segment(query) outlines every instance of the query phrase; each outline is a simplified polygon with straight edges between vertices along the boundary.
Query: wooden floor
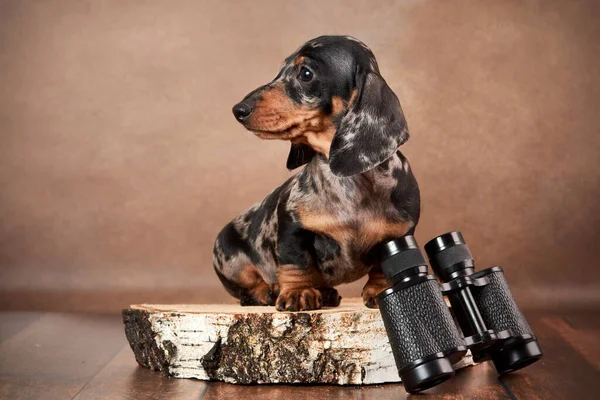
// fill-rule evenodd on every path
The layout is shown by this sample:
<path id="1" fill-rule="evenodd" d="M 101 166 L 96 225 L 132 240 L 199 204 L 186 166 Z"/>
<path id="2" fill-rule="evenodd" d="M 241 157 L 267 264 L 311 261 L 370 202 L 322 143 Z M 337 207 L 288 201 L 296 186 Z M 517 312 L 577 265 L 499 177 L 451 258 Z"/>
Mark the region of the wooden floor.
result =
<path id="1" fill-rule="evenodd" d="M 127 345 L 119 316 L 45 313 L 5 312 L 0 314 L 0 399 L 201 399 L 205 400 L 228 399 L 348 399 L 367 400 L 404 399 L 407 395 L 400 384 L 392 384 L 360 387 L 259 385 L 245 386 L 180 379 L 169 379 L 158 373 L 137 366 L 132 353 Z M 600 313 L 587 311 L 558 314 L 526 314 L 541 343 L 545 357 L 536 364 L 499 380 L 494 371 L 487 363 L 459 371 L 454 379 L 428 391 L 427 399 L 600 399 Z"/>

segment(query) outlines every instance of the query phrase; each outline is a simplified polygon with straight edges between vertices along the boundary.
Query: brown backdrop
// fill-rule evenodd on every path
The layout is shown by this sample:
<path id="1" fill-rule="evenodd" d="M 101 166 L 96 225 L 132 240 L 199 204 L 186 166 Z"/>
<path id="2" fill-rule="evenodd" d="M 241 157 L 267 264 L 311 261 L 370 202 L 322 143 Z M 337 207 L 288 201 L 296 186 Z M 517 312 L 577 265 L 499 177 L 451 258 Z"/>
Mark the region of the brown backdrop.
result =
<path id="1" fill-rule="evenodd" d="M 462 229 L 481 267 L 502 264 L 518 298 L 527 306 L 551 307 L 563 301 L 591 305 L 600 301 L 600 272 L 597 261 L 600 238 L 599 132 L 600 120 L 600 7 L 596 1 L 312 1 L 291 2 L 243 1 L 0 1 L 0 299 L 2 308 L 115 310 L 131 302 L 229 300 L 211 268 L 212 240 L 225 223 L 286 179 L 287 143 L 260 141 L 236 123 L 229 109 L 248 91 L 274 77 L 282 60 L 304 41 L 322 34 L 352 34 L 373 48 L 385 78 L 401 99 L 413 135 L 405 149 L 422 188 L 423 213 L 417 236 L 421 243 L 446 230 Z M 362 282 L 341 288 L 343 296 L 358 295 Z"/>

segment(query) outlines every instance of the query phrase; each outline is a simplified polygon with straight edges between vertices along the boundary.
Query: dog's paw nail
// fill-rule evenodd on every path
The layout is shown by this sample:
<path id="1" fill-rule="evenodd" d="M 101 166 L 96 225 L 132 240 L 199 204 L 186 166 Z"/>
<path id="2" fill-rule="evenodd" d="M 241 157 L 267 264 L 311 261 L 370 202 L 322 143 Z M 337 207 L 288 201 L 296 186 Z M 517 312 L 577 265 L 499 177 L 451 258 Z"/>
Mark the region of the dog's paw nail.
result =
<path id="1" fill-rule="evenodd" d="M 286 311 L 297 311 L 298 309 L 298 298 L 297 294 L 293 293 L 291 294 L 290 294 L 286 302 L 286 308 L 285 306 Z"/>

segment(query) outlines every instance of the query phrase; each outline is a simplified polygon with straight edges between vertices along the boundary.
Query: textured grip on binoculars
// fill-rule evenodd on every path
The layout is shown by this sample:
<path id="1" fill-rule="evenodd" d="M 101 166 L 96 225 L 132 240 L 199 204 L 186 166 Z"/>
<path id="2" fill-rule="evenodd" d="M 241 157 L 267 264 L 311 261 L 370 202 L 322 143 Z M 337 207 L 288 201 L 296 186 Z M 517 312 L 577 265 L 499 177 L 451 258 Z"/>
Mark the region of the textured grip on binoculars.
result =
<path id="1" fill-rule="evenodd" d="M 489 280 L 489 284 L 479 287 L 474 287 L 473 295 L 481 315 L 487 327 L 498 332 L 510 329 L 515 336 L 526 334 L 532 334 L 532 330 L 516 304 L 504 275 L 502 271 L 497 271 L 479 275 L 486 276 Z"/>
<path id="2" fill-rule="evenodd" d="M 435 280 L 431 279 L 404 289 L 398 290 L 378 299 L 378 303 L 396 363 L 399 371 L 406 366 L 425 357 L 465 345 L 459 333 L 448 309 L 444 301 L 438 284 Z"/>

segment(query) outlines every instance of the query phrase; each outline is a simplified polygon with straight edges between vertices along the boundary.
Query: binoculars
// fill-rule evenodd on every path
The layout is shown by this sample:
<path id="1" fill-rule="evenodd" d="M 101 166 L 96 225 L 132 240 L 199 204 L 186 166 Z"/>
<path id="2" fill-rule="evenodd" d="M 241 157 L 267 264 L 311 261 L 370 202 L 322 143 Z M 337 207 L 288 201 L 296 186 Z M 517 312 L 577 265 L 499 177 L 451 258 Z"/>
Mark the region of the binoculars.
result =
<path id="1" fill-rule="evenodd" d="M 388 336 L 399 374 L 407 392 L 414 393 L 430 388 L 447 380 L 456 374 L 453 367 L 470 349 L 474 362 L 491 360 L 500 375 L 520 369 L 540 359 L 543 355 L 536 338 L 513 298 L 501 267 L 493 267 L 475 273 L 473 258 L 460 232 L 451 232 L 438 236 L 424 246 L 431 265 L 441 284 L 428 272 L 427 263 L 413 236 L 409 235 L 383 243 L 375 249 L 376 255 L 381 261 L 381 268 L 390 287 L 378 294 L 376 299 Z M 442 297 L 447 296 L 451 306 L 451 312 Z"/>

